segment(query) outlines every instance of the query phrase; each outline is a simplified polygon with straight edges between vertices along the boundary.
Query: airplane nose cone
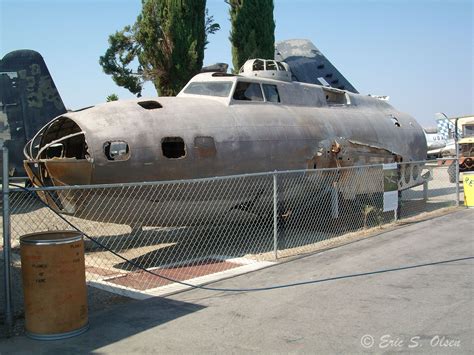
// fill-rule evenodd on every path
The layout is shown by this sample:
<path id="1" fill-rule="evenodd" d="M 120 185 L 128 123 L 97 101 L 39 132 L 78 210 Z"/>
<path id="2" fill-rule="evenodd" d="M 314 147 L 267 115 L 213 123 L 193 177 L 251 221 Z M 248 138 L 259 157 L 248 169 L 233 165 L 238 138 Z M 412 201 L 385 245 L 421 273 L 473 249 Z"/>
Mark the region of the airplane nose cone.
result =
<path id="1" fill-rule="evenodd" d="M 87 146 L 85 133 L 75 121 L 65 116 L 60 116 L 45 126 L 25 148 L 25 153 L 28 159 L 24 162 L 27 173 L 34 185 L 49 186 L 57 186 L 77 184 L 88 184 L 91 182 L 92 164 L 92 159 Z"/>

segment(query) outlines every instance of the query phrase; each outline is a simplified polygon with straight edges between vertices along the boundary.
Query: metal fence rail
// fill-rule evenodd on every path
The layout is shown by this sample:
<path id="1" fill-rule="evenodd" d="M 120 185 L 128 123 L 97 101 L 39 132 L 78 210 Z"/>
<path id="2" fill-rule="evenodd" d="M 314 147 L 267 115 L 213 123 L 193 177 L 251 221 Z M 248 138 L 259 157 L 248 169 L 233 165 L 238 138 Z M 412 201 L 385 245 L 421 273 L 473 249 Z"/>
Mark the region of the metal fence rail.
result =
<path id="1" fill-rule="evenodd" d="M 183 181 L 32 189 L 12 188 L 10 194 L 11 239 L 14 252 L 18 252 L 20 236 L 32 232 L 71 229 L 73 225 L 98 242 L 86 240 L 86 271 L 88 281 L 95 286 L 128 295 L 157 295 L 176 291 L 180 286 L 172 283 L 169 279 L 199 284 L 268 266 L 279 258 L 300 255 L 341 243 L 349 236 L 361 236 L 369 230 L 395 221 L 458 204 L 455 183 L 449 181 L 448 167 L 433 161 L 398 165 L 400 178 L 414 185 L 399 192 L 398 210 L 383 212 L 384 186 L 383 165 L 336 169 L 293 171 Z M 170 279 L 159 278 L 144 272 L 141 268 L 153 271 Z"/>

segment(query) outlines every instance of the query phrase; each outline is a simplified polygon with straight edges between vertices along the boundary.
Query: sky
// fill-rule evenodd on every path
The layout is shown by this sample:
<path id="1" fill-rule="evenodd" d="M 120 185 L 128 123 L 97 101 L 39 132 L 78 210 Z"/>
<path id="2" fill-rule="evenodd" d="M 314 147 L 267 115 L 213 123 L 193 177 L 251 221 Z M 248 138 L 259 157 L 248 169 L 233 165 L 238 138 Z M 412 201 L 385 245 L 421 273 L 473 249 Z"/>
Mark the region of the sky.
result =
<path id="1" fill-rule="evenodd" d="M 388 95 L 393 106 L 412 115 L 425 127 L 435 126 L 434 113 L 443 112 L 452 117 L 474 113 L 474 90 L 473 86 L 474 58 L 474 0 L 275 0 L 276 41 L 299 38 L 310 39 L 354 86 L 362 94 Z M 134 22 L 141 8 L 141 0 L 0 0 L 0 56 L 17 49 L 34 49 L 42 54 L 67 108 L 77 109 L 103 102 L 109 94 L 115 93 L 122 99 L 134 97 L 131 93 L 115 85 L 110 76 L 103 73 L 98 60 L 108 47 L 107 39 L 110 34 Z M 228 6 L 223 0 L 207 0 L 208 11 L 222 27 L 218 33 L 209 37 L 210 42 L 205 53 L 205 65 L 221 62 L 231 63 L 231 50 L 228 38 L 230 29 Z M 142 96 L 157 96 L 152 84 L 147 83 Z"/>

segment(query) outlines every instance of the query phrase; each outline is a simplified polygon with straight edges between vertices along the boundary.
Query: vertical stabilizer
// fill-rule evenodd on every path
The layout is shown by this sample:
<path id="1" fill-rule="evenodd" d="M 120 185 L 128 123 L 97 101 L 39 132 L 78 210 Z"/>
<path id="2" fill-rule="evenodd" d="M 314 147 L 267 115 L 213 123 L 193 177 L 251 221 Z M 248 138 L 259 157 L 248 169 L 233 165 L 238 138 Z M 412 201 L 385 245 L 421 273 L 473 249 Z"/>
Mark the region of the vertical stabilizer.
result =
<path id="1" fill-rule="evenodd" d="M 284 61 L 289 65 L 293 75 L 293 79 L 296 81 L 320 85 L 328 86 L 356 93 L 359 93 L 354 87 L 336 68 L 314 45 L 311 41 L 303 39 L 296 39 L 283 41 L 276 43 L 275 56 L 275 60 Z"/>
<path id="2" fill-rule="evenodd" d="M 23 162 L 23 147 L 39 129 L 52 119 L 66 112 L 65 107 L 42 56 L 38 52 L 31 50 L 17 50 L 7 54 L 0 60 L 0 146 L 5 145 L 9 148 L 10 172 L 14 175 L 24 175 Z"/>
<path id="3" fill-rule="evenodd" d="M 443 113 L 436 113 L 435 115 L 437 123 L 437 128 L 438 134 L 439 134 L 446 140 L 454 140 L 455 124 Z M 462 135 L 462 131 L 458 126 L 458 137 L 459 139 Z"/>

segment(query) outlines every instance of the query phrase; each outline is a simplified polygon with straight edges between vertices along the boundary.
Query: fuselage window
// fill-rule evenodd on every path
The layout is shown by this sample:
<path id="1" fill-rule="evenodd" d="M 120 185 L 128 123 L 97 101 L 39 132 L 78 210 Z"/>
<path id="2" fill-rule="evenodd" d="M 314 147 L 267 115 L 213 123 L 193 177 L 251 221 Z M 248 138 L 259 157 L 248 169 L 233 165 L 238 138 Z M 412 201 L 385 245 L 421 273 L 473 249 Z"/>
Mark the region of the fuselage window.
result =
<path id="1" fill-rule="evenodd" d="M 253 66 L 253 70 L 256 71 L 260 71 L 264 70 L 264 62 L 262 60 L 258 60 L 258 59 L 254 61 Z"/>
<path id="2" fill-rule="evenodd" d="M 130 156 L 130 152 L 129 147 L 127 143 L 122 141 L 109 141 L 104 144 L 104 153 L 108 160 L 113 161 L 121 161 L 128 160 Z"/>
<path id="3" fill-rule="evenodd" d="M 267 102 L 273 102 L 277 103 L 280 102 L 280 99 L 277 87 L 276 85 L 264 84 L 262 85 L 265 96 Z"/>
<path id="4" fill-rule="evenodd" d="M 184 140 L 180 137 L 164 137 L 161 143 L 163 156 L 170 159 L 177 159 L 182 158 L 186 156 L 186 152 Z"/>
<path id="5" fill-rule="evenodd" d="M 252 101 L 263 101 L 263 95 L 261 89 L 260 84 L 256 83 L 245 82 L 239 81 L 237 84 L 233 97 L 235 100 Z"/>
<path id="6" fill-rule="evenodd" d="M 213 137 L 205 136 L 197 136 L 194 140 L 194 146 L 196 154 L 198 158 L 205 158 L 214 157 L 216 154 L 216 149 L 215 142 Z"/>

